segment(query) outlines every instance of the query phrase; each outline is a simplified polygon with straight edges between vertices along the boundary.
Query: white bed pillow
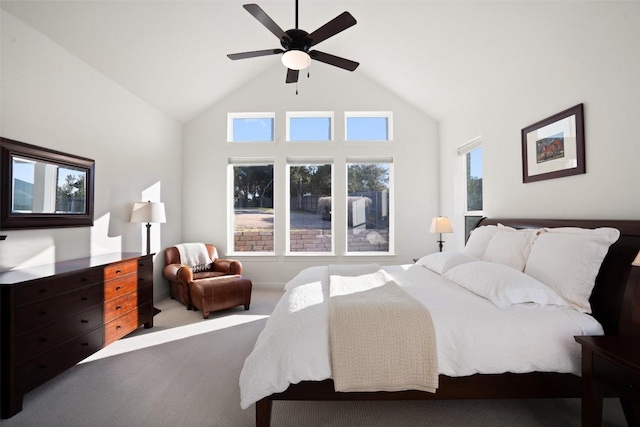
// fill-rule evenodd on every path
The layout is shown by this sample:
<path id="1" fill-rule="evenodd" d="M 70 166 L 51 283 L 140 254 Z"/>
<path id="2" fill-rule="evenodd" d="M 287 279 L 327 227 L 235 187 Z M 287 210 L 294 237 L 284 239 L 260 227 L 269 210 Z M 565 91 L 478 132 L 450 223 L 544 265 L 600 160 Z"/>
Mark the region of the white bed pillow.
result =
<path id="1" fill-rule="evenodd" d="M 437 252 L 421 257 L 416 263 L 416 265 L 421 265 L 439 274 L 443 274 L 450 269 L 457 266 L 465 263 L 479 261 L 478 259 L 470 255 L 455 251 L 449 251 L 447 252 Z"/>
<path id="2" fill-rule="evenodd" d="M 532 303 L 543 305 L 567 306 L 566 302 L 552 289 L 539 281 L 517 270 L 502 264 L 479 261 L 460 265 L 449 270 L 443 275 L 449 280 L 490 301 L 499 308 L 507 307 L 515 304 Z"/>
<path id="3" fill-rule="evenodd" d="M 506 227 L 500 227 L 489 242 L 485 251 L 482 257 L 483 261 L 493 262 L 506 265 L 520 271 L 524 270 L 532 245 L 536 238 L 539 230 L 532 229 L 518 230 Z"/>
<path id="4" fill-rule="evenodd" d="M 498 227 L 494 225 L 487 225 L 478 227 L 472 230 L 465 246 L 462 252 L 476 258 L 481 259 L 490 240 L 498 230 Z"/>
<path id="5" fill-rule="evenodd" d="M 618 240 L 620 232 L 614 228 L 583 229 L 575 228 L 549 228 L 536 239 L 532 247 L 525 269 L 525 273 L 539 280 L 553 289 L 574 308 L 582 312 L 591 313 L 591 308 L 589 300 L 598 272 L 611 244 Z"/>

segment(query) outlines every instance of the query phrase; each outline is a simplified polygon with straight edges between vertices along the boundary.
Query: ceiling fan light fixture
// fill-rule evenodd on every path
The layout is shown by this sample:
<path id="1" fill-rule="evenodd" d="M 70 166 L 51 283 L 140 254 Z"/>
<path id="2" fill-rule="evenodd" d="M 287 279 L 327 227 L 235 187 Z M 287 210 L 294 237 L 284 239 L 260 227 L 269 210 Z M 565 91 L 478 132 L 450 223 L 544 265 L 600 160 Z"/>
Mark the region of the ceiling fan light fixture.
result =
<path id="1" fill-rule="evenodd" d="M 289 50 L 282 55 L 282 63 L 288 68 L 292 70 L 301 70 L 308 67 L 310 65 L 311 59 L 308 53 L 304 51 L 300 50 Z"/>

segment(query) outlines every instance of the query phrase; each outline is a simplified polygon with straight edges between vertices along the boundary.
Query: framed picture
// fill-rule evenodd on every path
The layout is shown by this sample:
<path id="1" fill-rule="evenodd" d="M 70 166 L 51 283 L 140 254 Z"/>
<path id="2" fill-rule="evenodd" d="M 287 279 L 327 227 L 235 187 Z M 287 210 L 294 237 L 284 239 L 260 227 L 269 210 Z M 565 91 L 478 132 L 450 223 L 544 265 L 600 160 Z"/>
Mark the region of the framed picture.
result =
<path id="1" fill-rule="evenodd" d="M 522 129 L 522 146 L 523 182 L 526 183 L 580 174 L 584 174 L 586 170 L 585 165 L 585 151 L 583 105 L 582 103 Z"/>

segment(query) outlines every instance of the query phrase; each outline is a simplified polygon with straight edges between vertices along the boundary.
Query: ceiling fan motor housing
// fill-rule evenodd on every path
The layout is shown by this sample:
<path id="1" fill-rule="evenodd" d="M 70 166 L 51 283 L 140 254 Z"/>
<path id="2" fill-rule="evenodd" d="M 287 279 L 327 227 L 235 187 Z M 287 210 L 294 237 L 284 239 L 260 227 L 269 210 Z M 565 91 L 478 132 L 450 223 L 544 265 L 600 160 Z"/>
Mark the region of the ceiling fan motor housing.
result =
<path id="1" fill-rule="evenodd" d="M 300 50 L 306 52 L 310 49 L 311 45 L 311 40 L 306 37 L 310 34 L 304 30 L 298 29 L 291 29 L 284 32 L 289 36 L 290 40 L 284 36 L 281 40 L 282 47 L 286 50 Z"/>

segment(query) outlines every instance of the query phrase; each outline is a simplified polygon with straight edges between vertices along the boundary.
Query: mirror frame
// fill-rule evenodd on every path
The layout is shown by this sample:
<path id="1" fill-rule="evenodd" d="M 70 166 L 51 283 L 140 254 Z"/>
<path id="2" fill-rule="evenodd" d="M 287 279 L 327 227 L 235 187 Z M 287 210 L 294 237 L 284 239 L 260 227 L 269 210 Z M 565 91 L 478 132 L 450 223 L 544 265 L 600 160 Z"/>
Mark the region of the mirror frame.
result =
<path id="1" fill-rule="evenodd" d="M 18 229 L 68 227 L 86 227 L 93 226 L 94 208 L 94 177 L 95 161 L 90 159 L 61 152 L 5 138 L 0 137 L 0 164 L 2 168 L 0 188 L 1 193 L 0 202 L 0 229 Z M 18 156 L 63 166 L 69 166 L 86 171 L 86 195 L 87 205 L 84 213 L 77 214 L 57 213 L 12 213 L 11 209 L 13 196 L 12 191 L 12 181 L 13 177 L 12 160 L 13 156 Z"/>

